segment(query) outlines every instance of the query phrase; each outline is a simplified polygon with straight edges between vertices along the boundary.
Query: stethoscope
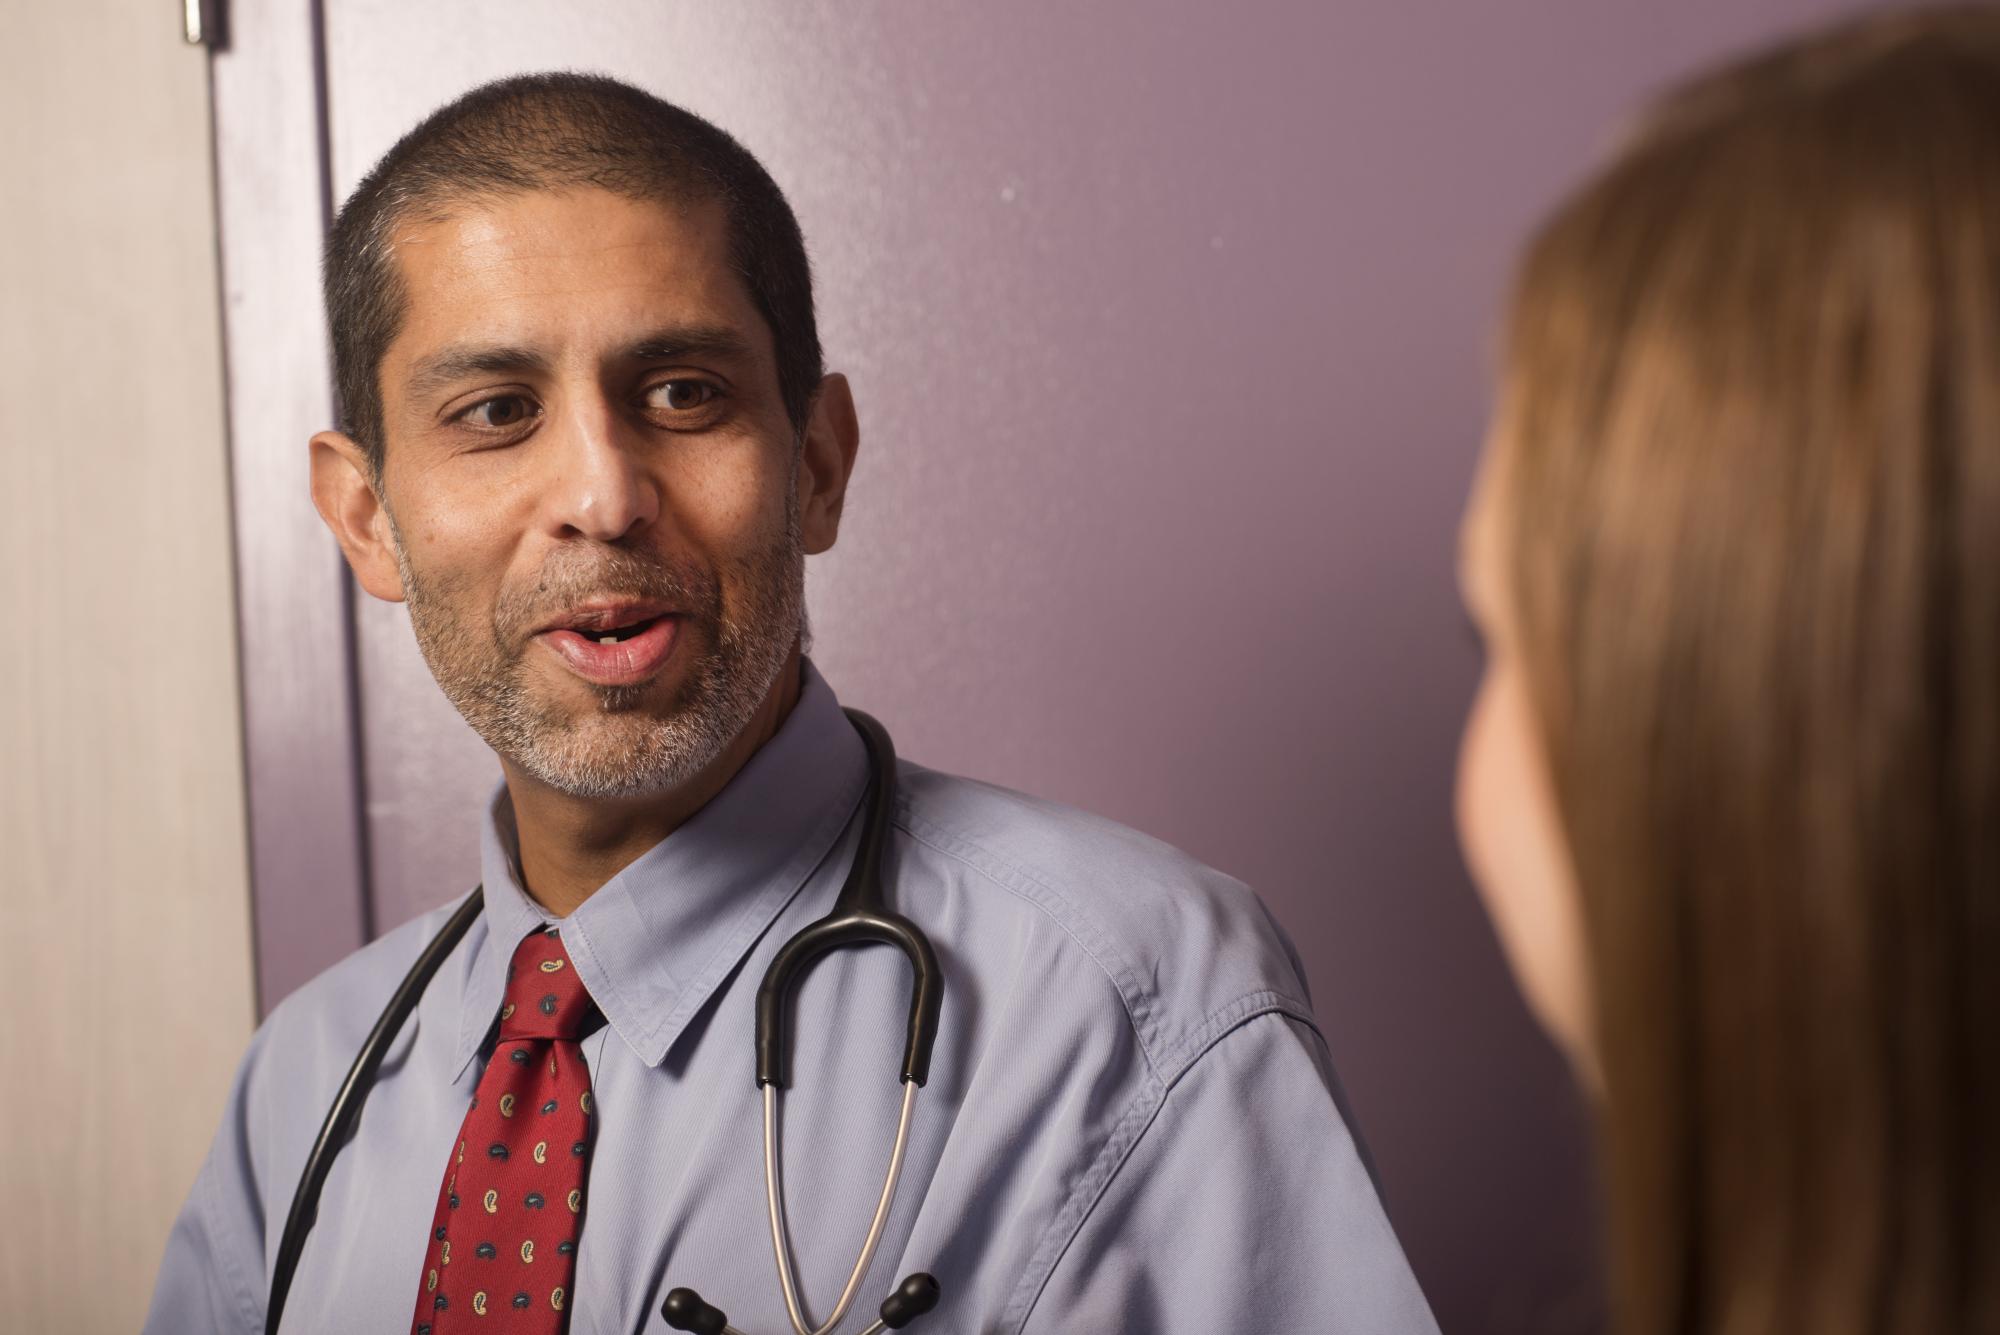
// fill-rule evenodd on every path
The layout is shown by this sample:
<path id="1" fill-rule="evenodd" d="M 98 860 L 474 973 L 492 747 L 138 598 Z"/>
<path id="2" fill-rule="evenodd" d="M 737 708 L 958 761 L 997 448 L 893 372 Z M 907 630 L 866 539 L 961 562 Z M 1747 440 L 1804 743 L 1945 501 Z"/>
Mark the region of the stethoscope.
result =
<path id="1" fill-rule="evenodd" d="M 863 712 L 846 710 L 867 746 L 870 773 L 860 846 L 832 911 L 787 940 L 767 970 L 756 999 L 756 1080 L 762 1092 L 764 1180 L 771 1233 L 785 1303 L 794 1335 L 829 1335 L 849 1313 L 881 1240 L 904 1165 L 917 1090 L 927 1081 L 942 999 L 942 977 L 932 946 L 918 926 L 887 908 L 881 896 L 881 861 L 894 794 L 894 749 L 885 728 Z M 777 1136 L 779 1093 L 787 1084 L 786 1002 L 803 973 L 822 955 L 841 946 L 889 944 L 901 949 L 915 971 L 901 1077 L 904 1093 L 886 1178 L 858 1260 L 829 1318 L 816 1328 L 806 1321 L 788 1241 Z M 371 1030 L 337 1093 L 303 1170 L 280 1241 L 267 1310 L 266 1331 L 275 1335 L 332 1161 L 349 1137 L 387 1051 L 445 958 L 452 952 L 483 907 L 483 890 L 475 889 L 421 952 Z M 861 1335 L 902 1328 L 937 1306 L 940 1288 L 932 1275 L 918 1271 L 902 1280 Z M 662 1316 L 673 1329 L 704 1335 L 743 1335 L 691 1288 L 674 1288 L 662 1303 Z"/>

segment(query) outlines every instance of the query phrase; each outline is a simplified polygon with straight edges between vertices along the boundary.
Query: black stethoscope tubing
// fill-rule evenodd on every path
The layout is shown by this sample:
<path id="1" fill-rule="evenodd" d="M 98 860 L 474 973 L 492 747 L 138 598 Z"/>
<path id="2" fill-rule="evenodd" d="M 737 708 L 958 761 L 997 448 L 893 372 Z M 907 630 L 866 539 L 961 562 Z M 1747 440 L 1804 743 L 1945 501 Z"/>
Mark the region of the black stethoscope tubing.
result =
<path id="1" fill-rule="evenodd" d="M 888 909 L 882 898 L 881 865 L 894 795 L 894 749 L 886 730 L 869 715 L 847 709 L 868 750 L 869 776 L 861 844 L 833 909 L 784 943 L 766 973 L 756 1003 L 756 1077 L 759 1088 L 783 1089 L 788 1083 L 786 1008 L 789 993 L 812 962 L 829 950 L 849 945 L 886 944 L 898 947 L 910 962 L 914 976 L 901 1082 L 920 1086 L 926 1082 L 942 1001 L 942 975 L 929 939 L 914 923 Z M 267 1308 L 266 1335 L 276 1335 L 304 1243 L 316 1220 L 319 1201 L 334 1159 L 350 1136 L 388 1050 L 437 971 L 483 909 L 483 890 L 480 886 L 457 908 L 413 963 L 369 1033 L 334 1098 L 302 1172 L 278 1247 Z M 908 1277 L 884 1306 L 885 1324 L 897 1329 L 936 1304 L 938 1286 L 927 1274 Z M 670 1321 L 681 1329 L 722 1328 L 723 1315 L 683 1288 L 669 1295 Z"/>

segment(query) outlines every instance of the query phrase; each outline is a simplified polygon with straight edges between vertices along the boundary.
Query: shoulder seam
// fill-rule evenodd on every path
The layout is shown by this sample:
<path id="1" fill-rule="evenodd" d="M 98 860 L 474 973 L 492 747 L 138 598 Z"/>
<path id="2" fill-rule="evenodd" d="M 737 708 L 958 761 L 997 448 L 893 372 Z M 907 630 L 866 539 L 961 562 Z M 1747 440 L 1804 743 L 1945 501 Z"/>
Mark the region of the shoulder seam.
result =
<path id="1" fill-rule="evenodd" d="M 907 799 L 898 798 L 892 823 L 915 841 L 958 862 L 1038 908 L 1085 952 L 1113 984 L 1152 1075 L 1170 1081 L 1180 1076 L 1174 1064 L 1182 1052 L 1197 1056 L 1219 1036 L 1212 1029 L 1234 1009 L 1259 998 L 1269 998 L 1269 1005 L 1259 1003 L 1256 1009 L 1283 1009 L 1319 1032 L 1307 1000 L 1274 990 L 1255 992 L 1214 1012 L 1170 1050 L 1162 1052 L 1151 996 L 1137 984 L 1134 970 L 1109 934 L 1068 895 L 1016 864 L 998 859 L 991 851 L 917 814 Z"/>
<path id="2" fill-rule="evenodd" d="M 1081 1232 L 1125 1162 L 1156 1121 L 1172 1089 L 1224 1038 L 1260 1016 L 1276 1014 L 1303 1024 L 1318 1035 L 1318 1027 L 1302 1004 L 1277 992 L 1251 993 L 1214 1012 L 1180 1050 L 1186 1057 L 1168 1078 L 1151 1077 L 1134 1097 L 1091 1164 L 1047 1228 L 1031 1262 L 1005 1308 L 1000 1329 L 1020 1335 L 1060 1261 Z"/>
<path id="3" fill-rule="evenodd" d="M 988 850 L 916 814 L 907 802 L 898 800 L 894 824 L 915 841 L 962 864 L 1003 889 L 1035 905 L 1085 952 L 1113 985 L 1147 1064 L 1150 1079 L 1159 1079 L 1152 1009 L 1131 975 L 1131 968 L 1107 933 L 1052 886 L 1015 865 L 998 860 Z"/>
<path id="4" fill-rule="evenodd" d="M 197 1181 L 204 1224 L 210 1235 L 216 1260 L 227 1288 L 249 1330 L 262 1330 L 265 1318 L 255 1287 L 247 1284 L 228 1247 L 222 1244 L 224 1235 L 218 1226 L 221 1222 L 216 1198 L 219 1188 L 209 1164 L 204 1164 Z M 260 1243 L 268 1247 L 267 1224 L 258 1233 Z M 261 1186 L 258 1191 L 258 1205 L 262 1205 Z"/>

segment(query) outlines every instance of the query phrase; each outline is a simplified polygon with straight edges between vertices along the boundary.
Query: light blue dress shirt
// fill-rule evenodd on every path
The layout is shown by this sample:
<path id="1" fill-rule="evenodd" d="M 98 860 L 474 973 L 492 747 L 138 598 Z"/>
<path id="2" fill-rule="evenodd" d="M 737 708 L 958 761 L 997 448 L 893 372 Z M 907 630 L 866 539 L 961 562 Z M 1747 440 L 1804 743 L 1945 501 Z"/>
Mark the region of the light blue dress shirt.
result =
<path id="1" fill-rule="evenodd" d="M 931 935 L 947 981 L 930 1079 L 918 1098 L 904 1180 L 849 1330 L 858 1330 L 903 1274 L 927 1269 L 940 1280 L 943 1302 L 913 1332 L 1344 1332 L 1410 1335 L 1436 1331 L 1349 1126 L 1291 946 L 1248 889 L 1150 838 L 1067 808 L 902 763 L 885 868 L 887 899 Z M 783 940 L 831 907 L 857 844 L 868 762 L 830 689 L 808 664 L 801 699 L 780 729 L 715 800 L 560 922 L 567 951 L 607 1022 L 582 1042 L 598 1110 L 570 1313 L 574 1335 L 667 1332 L 659 1308 L 669 1288 L 692 1286 L 750 1335 L 788 1332 L 766 1219 L 752 1032 L 757 983 Z M 486 909 L 439 971 L 386 1059 L 353 1138 L 333 1165 L 284 1315 L 285 1335 L 407 1331 L 412 1318 L 432 1210 L 491 1035 L 513 946 L 547 916 L 522 890 L 505 790 L 494 800 L 482 841 Z M 445 907 L 388 933 L 284 1000 L 252 1039 L 211 1152 L 171 1233 L 146 1328 L 149 1335 L 260 1331 L 280 1234 L 307 1152 L 353 1056 L 404 972 L 450 911 Z M 825 956 L 801 985 L 781 1134 L 791 1235 L 808 1315 L 823 1319 L 861 1248 L 896 1128 L 909 975 L 900 953 L 879 946 Z"/>

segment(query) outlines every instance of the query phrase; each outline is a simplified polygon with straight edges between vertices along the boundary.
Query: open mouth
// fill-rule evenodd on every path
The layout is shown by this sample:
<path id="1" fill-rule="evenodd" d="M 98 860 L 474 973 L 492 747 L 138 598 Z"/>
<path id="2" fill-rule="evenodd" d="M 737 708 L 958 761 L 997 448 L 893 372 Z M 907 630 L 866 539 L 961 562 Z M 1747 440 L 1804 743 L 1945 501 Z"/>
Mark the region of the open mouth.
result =
<path id="1" fill-rule="evenodd" d="M 650 678 L 668 661 L 677 642 L 681 614 L 655 603 L 600 606 L 576 611 L 538 636 L 573 673 L 599 686 L 632 685 Z"/>
<path id="2" fill-rule="evenodd" d="M 645 618 L 605 629 L 575 628 L 577 634 L 590 641 L 602 645 L 622 643 L 643 633 L 665 618 L 663 614 Z"/>

